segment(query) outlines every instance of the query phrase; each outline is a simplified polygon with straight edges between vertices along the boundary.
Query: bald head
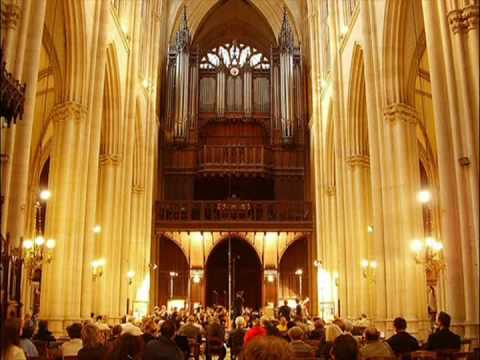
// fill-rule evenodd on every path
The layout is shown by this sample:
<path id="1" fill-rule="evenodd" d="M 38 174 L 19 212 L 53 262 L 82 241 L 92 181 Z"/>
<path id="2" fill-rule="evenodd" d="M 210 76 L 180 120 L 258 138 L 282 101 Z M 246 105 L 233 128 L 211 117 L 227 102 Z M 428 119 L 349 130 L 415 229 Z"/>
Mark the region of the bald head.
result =
<path id="1" fill-rule="evenodd" d="M 366 340 L 369 341 L 376 341 L 378 340 L 380 336 L 380 332 L 374 327 L 367 327 L 365 330 L 364 335 Z"/>

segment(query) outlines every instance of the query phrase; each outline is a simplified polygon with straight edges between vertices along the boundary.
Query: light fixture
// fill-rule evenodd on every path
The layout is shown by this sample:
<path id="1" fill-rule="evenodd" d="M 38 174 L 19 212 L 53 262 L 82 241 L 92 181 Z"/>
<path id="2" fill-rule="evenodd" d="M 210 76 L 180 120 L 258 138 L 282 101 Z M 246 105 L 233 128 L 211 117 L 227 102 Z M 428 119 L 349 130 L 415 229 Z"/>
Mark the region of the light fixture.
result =
<path id="1" fill-rule="evenodd" d="M 40 191 L 39 195 L 40 199 L 45 201 L 50 199 L 51 197 L 51 191 L 47 189 L 43 189 L 45 190 Z"/>
<path id="2" fill-rule="evenodd" d="M 198 284 L 200 283 L 203 276 L 203 270 L 191 270 L 190 273 L 193 283 Z M 178 273 L 172 272 L 171 273 L 177 274 L 177 275 L 170 275 L 173 276 L 178 276 L 178 274 Z"/>
<path id="3" fill-rule="evenodd" d="M 375 272 L 378 266 L 378 262 L 376 260 L 372 260 L 362 259 L 360 263 L 362 270 L 362 274 L 363 278 L 370 282 L 375 283 Z"/>
<path id="4" fill-rule="evenodd" d="M 128 284 L 129 285 L 131 285 L 133 281 L 134 275 L 135 277 L 135 272 L 131 270 L 127 272 Z"/>
<path id="5" fill-rule="evenodd" d="M 322 261 L 320 260 L 314 260 L 314 267 L 318 267 L 317 268 L 322 266 Z"/>
<path id="6" fill-rule="evenodd" d="M 142 82 L 142 86 L 146 89 L 148 89 L 150 85 L 148 79 L 144 79 Z"/>
<path id="7" fill-rule="evenodd" d="M 265 279 L 268 281 L 266 282 L 272 283 L 274 282 L 277 275 L 277 270 L 273 269 L 269 269 L 264 271 Z"/>
<path id="8" fill-rule="evenodd" d="M 326 87 L 327 87 L 328 84 L 326 83 L 328 82 L 323 79 L 320 79 L 320 85 L 322 89 Z"/>
<path id="9" fill-rule="evenodd" d="M 372 225 L 368 225 L 367 228 L 367 232 L 369 233 L 373 233 L 373 226 Z"/>
<path id="10" fill-rule="evenodd" d="M 102 229 L 100 225 L 98 225 L 98 224 L 93 227 L 93 232 L 96 234 L 100 234 Z"/>
<path id="11" fill-rule="evenodd" d="M 303 270 L 302 269 L 298 269 L 294 272 L 296 273 L 294 274 L 299 276 L 303 274 Z"/>
<path id="12" fill-rule="evenodd" d="M 432 237 L 426 237 L 424 241 L 414 240 L 411 242 L 410 247 L 413 253 L 416 264 L 424 265 L 427 277 L 427 283 L 430 285 L 436 285 L 439 277 L 440 271 L 444 269 L 445 265 L 443 257 L 443 244 Z"/>
<path id="13" fill-rule="evenodd" d="M 432 197 L 431 192 L 428 190 L 422 190 L 417 193 L 417 199 L 420 203 L 425 204 L 431 201 Z"/>
<path id="14" fill-rule="evenodd" d="M 53 250 L 57 243 L 52 239 L 46 241 L 43 232 L 43 225 L 42 211 L 43 213 L 42 203 L 46 202 L 51 196 L 51 192 L 48 190 L 41 190 L 38 195 L 38 199 L 35 204 L 34 209 L 34 222 L 35 226 L 32 236 L 33 241 L 29 239 L 22 242 L 25 269 L 29 279 L 32 279 L 34 271 L 46 263 L 50 263 L 53 257 Z"/>
<path id="15" fill-rule="evenodd" d="M 348 27 L 345 25 L 344 24 L 341 28 L 340 32 L 343 37 L 345 34 L 347 34 L 348 30 Z"/>
<path id="16" fill-rule="evenodd" d="M 103 274 L 103 269 L 105 265 L 106 262 L 104 258 L 99 259 L 93 260 L 91 264 L 92 268 L 92 275 L 94 281 L 97 277 L 101 277 Z"/>

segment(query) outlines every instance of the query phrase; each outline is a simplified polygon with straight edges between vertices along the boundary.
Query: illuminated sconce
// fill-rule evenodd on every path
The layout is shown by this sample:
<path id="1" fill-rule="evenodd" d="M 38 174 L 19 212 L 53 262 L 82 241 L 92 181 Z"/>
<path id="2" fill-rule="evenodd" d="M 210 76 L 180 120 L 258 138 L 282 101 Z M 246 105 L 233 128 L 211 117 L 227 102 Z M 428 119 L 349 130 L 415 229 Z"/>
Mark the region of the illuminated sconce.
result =
<path id="1" fill-rule="evenodd" d="M 200 283 L 202 278 L 203 278 L 203 270 L 191 270 L 191 273 L 190 271 L 192 281 L 194 284 L 198 284 Z"/>
<path id="2" fill-rule="evenodd" d="M 344 24 L 341 28 L 340 33 L 342 37 L 346 35 L 348 31 L 348 27 L 345 25 Z"/>
<path id="3" fill-rule="evenodd" d="M 103 271 L 105 264 L 105 259 L 101 258 L 102 259 L 97 259 L 91 262 L 92 270 L 92 274 L 93 280 L 96 280 L 97 277 L 101 277 L 103 275 Z"/>
<path id="4" fill-rule="evenodd" d="M 361 262 L 362 271 L 362 275 L 365 279 L 374 283 L 375 281 L 375 272 L 378 266 L 378 264 L 376 260 L 371 260 L 363 259 Z"/>
<path id="5" fill-rule="evenodd" d="M 98 224 L 94 226 L 93 229 L 94 234 L 100 234 L 102 229 L 100 225 L 99 226 Z"/>
<path id="6" fill-rule="evenodd" d="M 422 190 L 417 193 L 417 199 L 420 203 L 425 204 L 430 202 L 432 198 L 432 194 L 431 193 L 429 190 Z"/>
<path id="7" fill-rule="evenodd" d="M 367 227 L 367 231 L 369 234 L 373 233 L 373 226 L 372 225 L 368 225 Z"/>
<path id="8" fill-rule="evenodd" d="M 131 270 L 127 272 L 128 284 L 129 285 L 131 285 L 133 283 L 133 279 L 135 275 L 135 272 Z"/>
<path id="9" fill-rule="evenodd" d="M 50 199 L 51 197 L 51 191 L 47 189 L 43 189 L 45 190 L 40 191 L 39 196 L 41 200 L 45 201 Z"/>
<path id="10" fill-rule="evenodd" d="M 265 276 L 265 278 L 268 283 L 272 283 L 274 282 L 277 275 L 277 270 L 273 269 L 269 269 L 271 270 L 265 270 L 264 274 Z"/>
<path id="11" fill-rule="evenodd" d="M 321 267 L 322 267 L 322 261 L 320 260 L 314 260 L 314 267 L 318 268 Z"/>
<path id="12" fill-rule="evenodd" d="M 423 242 L 417 239 L 412 241 L 410 245 L 410 248 L 414 255 L 415 262 L 425 266 L 427 277 L 427 281 L 434 285 L 435 285 L 438 280 L 439 273 L 445 266 L 443 255 L 443 244 L 431 237 L 427 237 Z"/>

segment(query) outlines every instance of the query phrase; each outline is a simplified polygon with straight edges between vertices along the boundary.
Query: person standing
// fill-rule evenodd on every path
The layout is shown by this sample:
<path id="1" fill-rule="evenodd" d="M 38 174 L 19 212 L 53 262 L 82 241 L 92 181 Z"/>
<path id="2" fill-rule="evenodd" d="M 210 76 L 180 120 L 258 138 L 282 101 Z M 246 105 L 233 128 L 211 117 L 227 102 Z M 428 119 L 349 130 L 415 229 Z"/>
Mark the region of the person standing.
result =
<path id="1" fill-rule="evenodd" d="M 284 304 L 278 309 L 278 316 L 279 318 L 284 317 L 286 318 L 287 322 L 290 321 L 291 308 L 288 305 L 288 301 L 286 300 L 284 300 Z"/>

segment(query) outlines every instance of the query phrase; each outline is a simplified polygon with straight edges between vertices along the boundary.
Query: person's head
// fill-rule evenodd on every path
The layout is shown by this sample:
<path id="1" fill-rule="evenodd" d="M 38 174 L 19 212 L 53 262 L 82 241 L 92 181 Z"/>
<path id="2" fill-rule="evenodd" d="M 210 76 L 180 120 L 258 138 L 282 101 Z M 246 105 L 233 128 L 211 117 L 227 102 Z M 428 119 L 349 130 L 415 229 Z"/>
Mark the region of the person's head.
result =
<path id="1" fill-rule="evenodd" d="M 187 323 L 192 324 L 194 324 L 195 320 L 195 317 L 193 315 L 189 315 L 191 316 L 188 316 L 187 321 Z"/>
<path id="2" fill-rule="evenodd" d="M 236 327 L 240 329 L 240 328 L 244 328 L 245 326 L 245 320 L 243 316 L 238 316 L 237 318 L 236 316 L 235 323 Z"/>
<path id="3" fill-rule="evenodd" d="M 87 324 L 82 328 L 81 335 L 83 346 L 86 348 L 93 348 L 97 346 L 98 344 L 99 331 L 96 325 L 90 323 L 88 324 Z"/>
<path id="4" fill-rule="evenodd" d="M 437 322 L 439 326 L 441 329 L 444 328 L 448 329 L 450 327 L 451 319 L 450 315 L 444 312 L 440 312 L 438 315 L 437 320 Z"/>
<path id="5" fill-rule="evenodd" d="M 144 333 L 146 333 L 152 335 L 156 333 L 157 329 L 157 328 L 156 324 L 153 319 L 147 319 L 144 324 L 143 329 Z"/>
<path id="6" fill-rule="evenodd" d="M 79 323 L 73 323 L 66 328 L 68 335 L 70 339 L 79 339 L 83 336 L 81 336 L 82 330 L 82 325 Z"/>
<path id="7" fill-rule="evenodd" d="M 320 330 L 324 329 L 324 323 L 322 319 L 318 318 L 317 317 L 314 321 L 314 326 L 315 330 Z"/>
<path id="8" fill-rule="evenodd" d="M 288 334 L 289 338 L 293 341 L 300 340 L 302 340 L 304 333 L 302 329 L 298 326 L 294 326 L 288 330 Z"/>
<path id="9" fill-rule="evenodd" d="M 406 330 L 407 324 L 406 320 L 405 319 L 401 317 L 398 317 L 394 319 L 393 324 L 396 332 L 401 332 Z"/>
<path id="10" fill-rule="evenodd" d="M 364 332 L 364 337 L 367 342 L 371 342 L 378 341 L 380 337 L 380 332 L 374 327 L 367 327 Z"/>
<path id="11" fill-rule="evenodd" d="M 122 326 L 118 324 L 112 328 L 111 335 L 114 338 L 116 338 L 120 336 L 122 331 Z"/>
<path id="12" fill-rule="evenodd" d="M 29 324 L 25 324 L 22 330 L 21 337 L 21 338 L 26 339 L 31 339 L 34 333 L 34 328 L 33 326 Z"/>
<path id="13" fill-rule="evenodd" d="M 282 316 L 280 319 L 280 324 L 285 325 L 287 324 L 287 320 L 286 317 Z"/>
<path id="14" fill-rule="evenodd" d="M 40 320 L 38 324 L 38 331 L 40 332 L 48 330 L 48 322 L 45 320 Z"/>
<path id="15" fill-rule="evenodd" d="M 97 315 L 95 320 L 98 322 L 102 321 L 102 315 Z"/>
<path id="16" fill-rule="evenodd" d="M 357 342 L 351 335 L 347 334 L 343 334 L 335 338 L 330 353 L 334 360 L 357 360 L 358 356 L 358 346 Z"/>
<path id="17" fill-rule="evenodd" d="M 20 337 L 20 320 L 14 317 L 6 320 L 3 324 L 1 333 L 2 335 L 1 342 L 1 346 L 0 348 L 3 353 L 12 346 L 14 345 L 18 346 Z"/>
<path id="18" fill-rule="evenodd" d="M 332 323 L 338 326 L 341 330 L 341 331 L 345 331 L 345 324 L 343 320 L 339 318 L 335 319 Z"/>
<path id="19" fill-rule="evenodd" d="M 167 338 L 172 339 L 176 336 L 175 335 L 176 330 L 174 322 L 170 320 L 167 320 L 163 322 L 160 328 L 160 331 L 161 335 Z"/>
<path id="20" fill-rule="evenodd" d="M 243 360 L 290 360 L 294 358 L 294 355 L 287 342 L 279 337 L 273 336 L 257 336 L 249 342 L 245 347 L 240 359 Z"/>
<path id="21" fill-rule="evenodd" d="M 261 320 L 258 318 L 254 318 L 256 319 L 253 319 L 252 323 L 253 327 L 260 327 L 261 325 Z"/>
<path id="22" fill-rule="evenodd" d="M 288 306 L 288 301 L 286 300 L 284 300 L 284 306 Z"/>
<path id="23" fill-rule="evenodd" d="M 113 358 L 118 359 L 136 359 L 143 350 L 143 342 L 141 337 L 128 334 L 123 334 L 119 339 L 114 352 L 116 356 Z"/>
<path id="24" fill-rule="evenodd" d="M 345 320 L 344 323 L 344 331 L 350 333 L 352 333 L 354 327 L 353 326 L 352 322 L 348 320 Z"/>
<path id="25" fill-rule="evenodd" d="M 295 300 L 298 305 L 300 302 L 299 298 L 296 298 Z"/>

